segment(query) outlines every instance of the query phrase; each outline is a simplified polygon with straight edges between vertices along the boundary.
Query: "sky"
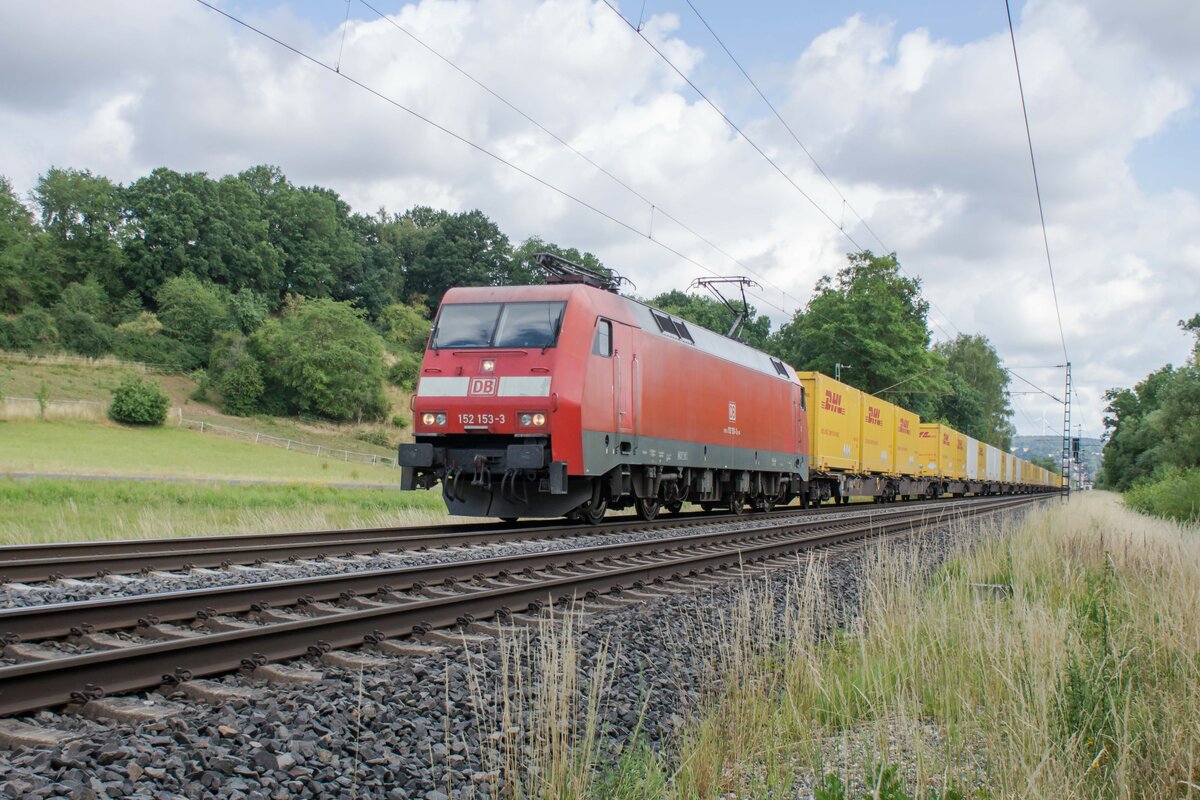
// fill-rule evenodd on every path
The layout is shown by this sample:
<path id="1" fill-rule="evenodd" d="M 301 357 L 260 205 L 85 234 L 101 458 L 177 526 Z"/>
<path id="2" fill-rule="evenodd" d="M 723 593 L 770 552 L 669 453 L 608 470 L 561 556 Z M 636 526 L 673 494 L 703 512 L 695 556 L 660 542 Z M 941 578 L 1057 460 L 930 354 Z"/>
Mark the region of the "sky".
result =
<path id="1" fill-rule="evenodd" d="M 160 166 L 221 176 L 261 163 L 277 164 L 295 183 L 327 185 L 363 213 L 422 205 L 485 211 L 516 243 L 531 235 L 593 252 L 649 297 L 707 274 L 746 274 L 763 285 L 751 300 L 778 325 L 804 306 L 819 276 L 837 271 L 851 250 L 895 251 L 907 273 L 921 279 L 935 339 L 981 332 L 1013 371 L 1014 424 L 1023 435 L 1061 432 L 1062 407 L 1039 389 L 1061 398 L 1065 341 L 1076 389 L 1073 417 L 1087 437 L 1101 434 L 1105 389 L 1131 385 L 1166 362 L 1182 363 L 1191 345 L 1176 324 L 1200 311 L 1200 3 L 1159 0 L 1016 0 L 1012 8 L 1062 321 L 1060 338 L 1003 2 L 718 2 L 708 0 L 491 0 L 296 0 L 211 2 L 330 67 L 325 70 L 192 0 L 49 0 L 0 7 L 0 171 L 24 195 L 49 166 L 85 168 L 126 183 Z M 808 152 L 801 149 L 700 20 L 697 10 L 752 77 Z M 405 34 L 406 30 L 578 151 L 574 153 Z M 755 144 L 748 144 L 655 52 L 651 43 L 697 85 Z M 394 101 L 520 168 L 519 172 L 393 105 Z"/>

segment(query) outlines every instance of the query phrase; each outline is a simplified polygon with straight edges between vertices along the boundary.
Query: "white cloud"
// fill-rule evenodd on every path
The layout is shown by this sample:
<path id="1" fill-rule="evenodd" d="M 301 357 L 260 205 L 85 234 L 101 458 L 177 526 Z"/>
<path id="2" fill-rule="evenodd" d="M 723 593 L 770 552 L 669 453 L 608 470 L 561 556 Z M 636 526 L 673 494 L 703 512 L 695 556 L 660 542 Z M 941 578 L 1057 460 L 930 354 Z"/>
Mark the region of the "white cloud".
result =
<path id="1" fill-rule="evenodd" d="M 330 185 L 362 212 L 417 204 L 483 209 L 516 239 L 532 234 L 595 251 L 648 294 L 689 283 L 699 270 L 328 73 L 244 31 L 199 5 L 132 1 L 115 7 L 79 1 L 7 7 L 0 43 L 0 136 L 5 172 L 25 190 L 48 165 L 86 167 L 126 182 L 159 165 L 220 174 L 264 162 L 278 164 L 295 182 Z M 962 45 L 853 15 L 768 69 L 782 112 L 846 195 L 959 329 L 986 333 L 1012 365 L 1055 364 L 1061 359 L 1006 30 Z M 1186 191 L 1152 195 L 1139 187 L 1129 155 L 1183 115 L 1193 114 L 1200 75 L 1200 11 L 1163 0 L 1133 8 L 1115 1 L 1033 0 L 1020 14 L 1018 36 L 1065 326 L 1089 430 L 1099 432 L 1102 389 L 1131 382 L 1187 349 L 1173 323 L 1200 310 L 1200 199 Z M 761 293 L 772 303 L 794 307 L 779 289 L 803 300 L 819 275 L 837 268 L 850 244 L 701 101 L 603 4 L 586 0 L 422 0 L 393 18 L 665 209 L 730 252 L 771 284 Z M 645 232 L 651 224 L 649 207 L 575 157 L 382 20 L 350 21 L 343 49 L 341 30 L 318 30 L 286 9 L 274 9 L 252 20 L 272 32 L 355 77 Z M 879 249 L 774 120 L 765 114 L 738 121 L 822 207 L 863 245 Z M 686 71 L 724 55 L 680 39 L 678 18 L 664 13 L 647 21 L 646 34 Z M 742 270 L 656 214 L 654 236 L 723 274 Z M 1024 397 L 1020 405 L 1038 420 L 1046 404 Z M 717 86 L 711 96 L 743 96 L 744 86 Z M 1060 391 L 1054 370 L 1029 375 Z"/>

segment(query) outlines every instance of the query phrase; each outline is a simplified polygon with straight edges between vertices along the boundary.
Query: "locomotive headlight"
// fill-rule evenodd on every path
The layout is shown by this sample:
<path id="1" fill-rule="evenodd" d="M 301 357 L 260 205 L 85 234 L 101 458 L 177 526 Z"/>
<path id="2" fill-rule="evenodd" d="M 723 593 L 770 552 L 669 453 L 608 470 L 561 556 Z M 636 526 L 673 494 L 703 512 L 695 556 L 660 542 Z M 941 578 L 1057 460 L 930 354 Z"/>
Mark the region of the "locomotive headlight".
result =
<path id="1" fill-rule="evenodd" d="M 546 415 L 542 412 L 519 412 L 517 416 L 518 427 L 523 428 L 543 428 L 546 424 Z"/>
<path id="2" fill-rule="evenodd" d="M 436 413 L 436 424 L 439 426 L 444 426 L 447 421 L 447 415 L 444 413 Z"/>
<path id="3" fill-rule="evenodd" d="M 494 372 L 495 364 L 494 359 L 483 359 L 481 363 L 481 370 L 486 373 L 490 373 Z"/>
<path id="4" fill-rule="evenodd" d="M 436 415 L 431 412 L 426 412 L 422 414 L 422 421 L 423 425 L 428 426 L 434 426 L 436 419 Z"/>

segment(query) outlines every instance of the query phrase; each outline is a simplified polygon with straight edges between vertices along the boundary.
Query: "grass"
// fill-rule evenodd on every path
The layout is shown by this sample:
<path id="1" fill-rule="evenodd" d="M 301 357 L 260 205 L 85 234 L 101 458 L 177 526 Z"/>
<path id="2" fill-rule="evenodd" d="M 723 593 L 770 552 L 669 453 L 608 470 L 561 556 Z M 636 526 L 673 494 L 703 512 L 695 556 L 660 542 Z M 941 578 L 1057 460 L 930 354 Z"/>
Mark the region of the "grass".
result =
<path id="1" fill-rule="evenodd" d="M 376 489 L 348 489 L 306 484 L 251 485 L 40 479 L 0 479 L 0 544 L 23 544 L 58 541 L 263 532 L 431 524 L 454 521 L 446 516 L 441 497 L 435 492 L 404 492 Z"/>
<path id="2" fill-rule="evenodd" d="M 197 478 L 301 481 L 332 483 L 397 484 L 398 470 L 384 466 L 350 463 L 197 433 L 170 427 L 140 428 L 72 421 L 0 420 L 0 471 L 100 475 L 126 475 Z"/>
<path id="3" fill-rule="evenodd" d="M 695 633 L 713 655 L 710 702 L 668 751 L 656 753 L 635 745 L 610 761 L 599 755 L 590 736 L 582 735 L 555 761 L 596 776 L 590 783 L 560 779 L 554 785 L 586 788 L 592 797 L 659 798 L 785 797 L 860 798 L 1052 797 L 1057 798 L 1198 798 L 1200 789 L 1200 528 L 1144 517 L 1125 508 L 1115 495 L 1092 491 L 1032 512 L 1021 523 L 991 530 L 971 552 L 961 552 L 930 575 L 926 558 L 881 550 L 871 558 L 855 620 L 847 630 L 823 632 L 826 569 L 814 562 L 783 596 L 772 595 L 766 585 L 748 584 L 738 603 L 716 623 L 698 623 Z M 1001 593 L 981 586 L 997 582 L 1009 588 Z"/>

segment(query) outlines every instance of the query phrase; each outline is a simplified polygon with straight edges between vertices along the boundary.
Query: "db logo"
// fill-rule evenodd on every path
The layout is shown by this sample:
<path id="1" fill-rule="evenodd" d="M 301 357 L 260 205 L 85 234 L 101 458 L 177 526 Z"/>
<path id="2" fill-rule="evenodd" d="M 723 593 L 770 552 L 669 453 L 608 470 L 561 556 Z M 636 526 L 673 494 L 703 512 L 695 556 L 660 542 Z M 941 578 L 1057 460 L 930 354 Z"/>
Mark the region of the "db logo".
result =
<path id="1" fill-rule="evenodd" d="M 732 422 L 736 421 L 736 405 L 733 401 L 728 404 L 728 420 Z"/>
<path id="2" fill-rule="evenodd" d="M 469 383 L 468 396 L 492 396 L 496 394 L 498 381 L 496 378 L 471 378 Z"/>

